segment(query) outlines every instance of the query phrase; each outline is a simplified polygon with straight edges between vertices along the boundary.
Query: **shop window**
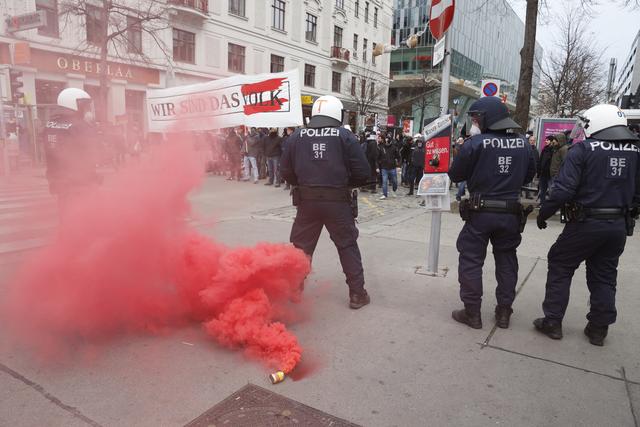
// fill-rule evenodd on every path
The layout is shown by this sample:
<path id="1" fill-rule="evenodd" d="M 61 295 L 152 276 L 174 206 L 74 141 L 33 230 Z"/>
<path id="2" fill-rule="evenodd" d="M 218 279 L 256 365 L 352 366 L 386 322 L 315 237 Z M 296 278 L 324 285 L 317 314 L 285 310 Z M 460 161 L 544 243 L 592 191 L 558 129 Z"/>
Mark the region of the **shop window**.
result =
<path id="1" fill-rule="evenodd" d="M 62 90 L 66 88 L 66 84 L 63 82 L 35 79 L 36 99 L 37 105 L 52 104 L 57 104 L 57 99 L 58 95 Z"/>
<path id="2" fill-rule="evenodd" d="M 44 11 L 46 18 L 46 26 L 38 28 L 38 34 L 53 37 L 59 37 L 59 28 L 58 9 L 57 0 L 36 0 L 36 11 Z"/>
<path id="3" fill-rule="evenodd" d="M 173 31 L 173 59 L 177 61 L 191 63 L 195 63 L 195 34 L 190 32 L 185 31 L 174 28 Z"/>

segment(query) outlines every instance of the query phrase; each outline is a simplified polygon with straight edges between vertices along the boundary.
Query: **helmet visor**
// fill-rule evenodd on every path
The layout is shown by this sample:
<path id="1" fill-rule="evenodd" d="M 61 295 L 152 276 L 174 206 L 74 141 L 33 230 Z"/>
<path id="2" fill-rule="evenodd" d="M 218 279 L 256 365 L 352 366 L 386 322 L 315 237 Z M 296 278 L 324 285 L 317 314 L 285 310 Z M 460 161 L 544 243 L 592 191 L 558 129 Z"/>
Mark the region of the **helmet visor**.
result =
<path id="1" fill-rule="evenodd" d="M 585 139 L 585 129 L 588 121 L 579 115 L 575 125 L 570 134 L 569 137 L 572 140 L 580 140 Z"/>

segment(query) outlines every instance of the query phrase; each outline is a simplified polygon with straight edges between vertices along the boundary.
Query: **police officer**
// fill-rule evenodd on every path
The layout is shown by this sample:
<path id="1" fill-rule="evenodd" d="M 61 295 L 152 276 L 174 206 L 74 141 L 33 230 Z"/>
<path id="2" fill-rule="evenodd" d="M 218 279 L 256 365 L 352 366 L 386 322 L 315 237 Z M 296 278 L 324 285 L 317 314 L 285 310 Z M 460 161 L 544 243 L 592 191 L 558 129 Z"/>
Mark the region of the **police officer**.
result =
<path id="1" fill-rule="evenodd" d="M 568 304 L 571 281 L 575 271 L 582 262 L 586 260 L 587 284 L 590 294 L 590 311 L 587 316 L 588 322 L 584 331 L 592 345 L 602 346 L 608 331 L 608 326 L 616 321 L 615 297 L 618 259 L 624 250 L 627 236 L 632 235 L 640 199 L 640 150 L 636 144 L 640 140 L 627 127 L 627 120 L 624 114 L 618 107 L 611 105 L 597 105 L 585 111 L 579 119 L 576 130 L 583 129 L 586 139 L 572 146 L 546 200 L 541 207 L 537 222 L 540 229 L 547 228 L 546 220 L 563 206 L 563 219 L 567 224 L 548 254 L 548 272 L 545 298 L 542 306 L 545 317 L 534 320 L 535 329 L 554 339 L 562 339 L 562 321 Z"/>
<path id="2" fill-rule="evenodd" d="M 297 214 L 291 232 L 290 241 L 311 257 L 315 249 L 323 227 L 326 227 L 337 249 L 349 289 L 350 307 L 357 310 L 370 302 L 369 296 L 364 288 L 365 284 L 360 252 L 357 244 L 358 230 L 355 225 L 354 213 L 352 209 L 352 193 L 351 188 L 366 184 L 370 176 L 369 165 L 355 135 L 342 127 L 343 113 L 342 101 L 333 96 L 322 96 L 315 101 L 312 110 L 312 116 L 307 128 L 297 130 L 288 140 L 281 161 L 281 170 L 283 178 L 294 186 L 293 193 L 294 204 L 297 208 Z"/>
<path id="3" fill-rule="evenodd" d="M 473 103 L 468 113 L 470 122 L 467 126 L 472 136 L 461 148 L 450 169 L 449 175 L 454 182 L 466 181 L 471 196 L 460 204 L 460 214 L 466 222 L 458 238 L 460 296 L 465 309 L 452 312 L 452 316 L 455 320 L 476 329 L 482 328 L 481 313 L 481 301 L 483 292 L 482 273 L 488 242 L 492 244 L 496 267 L 497 288 L 496 292 L 497 306 L 494 313 L 498 327 L 508 328 L 514 299 L 518 273 L 518 263 L 516 250 L 520 243 L 522 229 L 526 216 L 519 202 L 520 188 L 532 179 L 535 172 L 535 165 L 529 144 L 523 136 L 506 132 L 519 127 L 510 117 L 507 107 L 496 97 L 485 97 Z"/>
<path id="4" fill-rule="evenodd" d="M 67 200 L 72 196 L 94 185 L 99 181 L 96 169 L 97 152 L 95 139 L 97 130 L 93 124 L 94 116 L 93 103 L 88 93 L 78 88 L 66 88 L 59 93 L 57 100 L 57 105 L 62 108 L 45 124 L 45 151 L 47 167 L 46 173 L 51 193 L 58 196 L 60 206 L 63 210 Z"/>

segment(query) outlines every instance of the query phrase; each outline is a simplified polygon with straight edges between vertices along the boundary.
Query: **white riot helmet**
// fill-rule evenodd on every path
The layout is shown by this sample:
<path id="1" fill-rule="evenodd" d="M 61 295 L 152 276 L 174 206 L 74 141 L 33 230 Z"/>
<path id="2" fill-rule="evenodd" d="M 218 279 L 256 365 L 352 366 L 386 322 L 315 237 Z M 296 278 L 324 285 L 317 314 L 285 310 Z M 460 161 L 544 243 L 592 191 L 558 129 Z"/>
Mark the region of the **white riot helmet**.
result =
<path id="1" fill-rule="evenodd" d="M 88 93 L 81 89 L 77 88 L 66 88 L 59 93 L 57 100 L 57 104 L 62 107 L 75 111 L 79 111 L 83 110 L 82 105 L 84 103 L 91 103 L 91 97 Z M 80 100 L 87 100 L 85 101 L 79 101 Z"/>
<path id="2" fill-rule="evenodd" d="M 570 136 L 572 138 L 579 137 L 581 132 L 584 132 L 584 136 L 588 138 L 595 138 L 607 141 L 637 141 L 638 137 L 631 132 L 627 126 L 627 119 L 623 111 L 614 105 L 608 104 L 601 104 L 590 108 L 578 116 L 578 121 Z"/>
<path id="3" fill-rule="evenodd" d="M 312 119 L 310 123 L 314 127 L 337 127 L 342 126 L 343 118 L 343 104 L 336 96 L 326 95 L 318 98 L 314 103 L 312 109 Z"/>

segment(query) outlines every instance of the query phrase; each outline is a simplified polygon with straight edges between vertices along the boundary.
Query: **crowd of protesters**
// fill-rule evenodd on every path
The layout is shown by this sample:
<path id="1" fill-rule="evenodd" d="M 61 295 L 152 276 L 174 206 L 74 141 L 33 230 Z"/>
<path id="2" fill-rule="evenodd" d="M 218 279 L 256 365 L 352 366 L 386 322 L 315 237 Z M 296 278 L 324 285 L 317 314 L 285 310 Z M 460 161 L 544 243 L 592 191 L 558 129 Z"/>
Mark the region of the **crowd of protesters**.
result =
<path id="1" fill-rule="evenodd" d="M 212 139 L 211 148 L 214 157 L 207 167 L 208 172 L 218 174 L 226 174 L 229 181 L 251 182 L 257 184 L 263 179 L 266 186 L 282 187 L 286 190 L 290 189 L 289 184 L 283 181 L 279 171 L 280 159 L 288 138 L 296 128 L 253 128 L 247 129 L 241 126 L 224 130 Z M 395 196 L 400 186 L 408 189 L 406 195 L 413 195 L 422 176 L 424 165 L 424 147 L 421 135 L 417 134 L 412 137 L 399 135 L 395 136 L 391 133 L 366 130 L 357 135 L 361 148 L 365 153 L 371 168 L 371 181 L 360 191 L 374 193 L 381 189 L 380 199 L 385 199 L 390 196 Z"/>

